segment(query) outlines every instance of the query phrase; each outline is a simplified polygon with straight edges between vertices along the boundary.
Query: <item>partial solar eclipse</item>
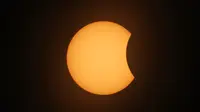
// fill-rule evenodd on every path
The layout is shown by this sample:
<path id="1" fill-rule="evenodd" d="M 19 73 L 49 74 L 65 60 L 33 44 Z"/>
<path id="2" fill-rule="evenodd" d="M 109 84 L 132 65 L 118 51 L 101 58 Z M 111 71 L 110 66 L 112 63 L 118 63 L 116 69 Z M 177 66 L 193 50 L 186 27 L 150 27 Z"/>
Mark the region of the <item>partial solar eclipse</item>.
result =
<path id="1" fill-rule="evenodd" d="M 131 72 L 128 65 L 126 55 L 127 44 L 131 34 L 129 31 L 120 25 L 112 22 L 104 21 L 98 21 L 100 22 L 95 22 L 87 25 L 78 31 L 74 36 L 69 44 L 66 56 L 67 65 L 70 73 L 74 81 L 83 89 L 91 93 L 99 95 L 108 95 L 116 93 L 126 88 L 134 79 L 134 77 Z"/>

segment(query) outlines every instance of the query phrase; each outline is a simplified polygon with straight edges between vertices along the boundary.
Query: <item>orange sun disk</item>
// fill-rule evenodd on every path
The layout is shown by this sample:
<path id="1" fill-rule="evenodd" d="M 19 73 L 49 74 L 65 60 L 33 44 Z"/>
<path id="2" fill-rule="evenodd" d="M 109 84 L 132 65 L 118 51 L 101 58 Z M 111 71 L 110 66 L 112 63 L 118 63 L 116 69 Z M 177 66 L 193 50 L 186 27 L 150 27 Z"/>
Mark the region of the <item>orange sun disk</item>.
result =
<path id="1" fill-rule="evenodd" d="M 128 41 L 130 37 L 131 33 L 123 27 L 115 23 L 106 21 L 98 21 L 100 22 L 95 22 L 85 26 L 76 33 L 69 44 L 67 53 L 66 58 L 69 71 L 73 79 L 80 87 L 89 92 L 94 94 L 103 95 L 107 95 L 117 93 L 125 88 L 133 81 L 134 77 L 129 69 L 127 62 L 126 55 L 126 50 Z"/>

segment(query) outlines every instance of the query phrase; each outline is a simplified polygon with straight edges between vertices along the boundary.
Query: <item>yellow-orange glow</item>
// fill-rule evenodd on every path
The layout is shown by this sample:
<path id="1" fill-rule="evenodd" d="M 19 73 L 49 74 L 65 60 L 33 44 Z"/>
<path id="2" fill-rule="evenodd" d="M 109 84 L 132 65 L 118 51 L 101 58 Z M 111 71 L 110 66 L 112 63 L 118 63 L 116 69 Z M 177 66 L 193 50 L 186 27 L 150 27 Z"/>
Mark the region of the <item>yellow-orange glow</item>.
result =
<path id="1" fill-rule="evenodd" d="M 128 86 L 132 81 L 134 77 L 129 69 L 126 58 L 126 50 L 128 41 L 130 37 L 131 33 L 123 27 L 115 23 L 111 22 L 103 21 L 98 21 L 100 22 L 95 22 L 88 25 L 79 30 L 72 39 L 68 47 L 67 56 L 66 56 L 68 68 L 71 75 L 73 79 L 80 87 L 89 92 L 94 94 L 103 95 L 107 95 L 115 93 L 120 91 Z"/>

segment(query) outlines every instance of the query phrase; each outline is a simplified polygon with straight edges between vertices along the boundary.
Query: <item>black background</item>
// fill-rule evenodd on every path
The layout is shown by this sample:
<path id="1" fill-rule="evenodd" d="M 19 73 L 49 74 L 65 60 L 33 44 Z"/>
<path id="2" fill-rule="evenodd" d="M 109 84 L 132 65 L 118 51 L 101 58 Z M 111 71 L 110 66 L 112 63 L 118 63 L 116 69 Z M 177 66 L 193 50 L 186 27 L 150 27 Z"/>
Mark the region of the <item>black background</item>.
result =
<path id="1" fill-rule="evenodd" d="M 182 1 L 159 0 L 139 1 L 90 1 L 82 0 L 48 1 L 17 1 L 12 0 L 1 3 L 1 10 L 3 17 L 3 27 L 5 35 L 3 43 L 6 47 L 7 67 L 8 80 L 6 84 L 7 86 L 6 97 L 9 101 L 3 109 L 22 112 L 69 112 L 80 111 L 123 112 L 129 111 L 138 112 L 163 112 L 192 111 L 191 105 L 192 99 L 192 83 L 190 73 L 188 69 L 189 65 L 186 60 L 186 51 L 189 51 L 187 45 L 189 42 L 186 28 L 187 22 L 187 17 L 186 2 Z M 100 96 L 91 94 L 81 89 L 72 79 L 68 71 L 65 58 L 67 46 L 75 33 L 81 28 L 89 23 L 102 20 L 115 22 L 122 25 L 132 33 L 131 37 L 128 44 L 127 57 L 129 66 L 136 79 L 124 90 L 116 94 L 105 96 Z"/>

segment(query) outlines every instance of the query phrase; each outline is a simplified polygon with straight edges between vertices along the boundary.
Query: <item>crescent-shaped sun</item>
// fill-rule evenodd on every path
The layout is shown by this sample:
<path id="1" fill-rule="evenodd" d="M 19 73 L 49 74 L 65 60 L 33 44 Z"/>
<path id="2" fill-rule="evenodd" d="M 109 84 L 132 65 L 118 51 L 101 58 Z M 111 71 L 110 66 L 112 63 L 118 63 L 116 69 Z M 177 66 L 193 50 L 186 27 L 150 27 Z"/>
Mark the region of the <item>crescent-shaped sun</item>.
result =
<path id="1" fill-rule="evenodd" d="M 125 88 L 133 81 L 134 77 L 131 72 L 127 63 L 126 54 L 127 45 L 131 34 L 130 32 L 120 25 L 112 22 L 104 21 L 98 21 L 100 22 L 95 22 L 87 25 L 81 29 L 75 34 L 70 43 L 68 47 L 66 58 L 68 68 L 71 75 L 74 81 L 83 89 L 91 93 L 101 95 L 107 95 L 117 93 Z"/>

